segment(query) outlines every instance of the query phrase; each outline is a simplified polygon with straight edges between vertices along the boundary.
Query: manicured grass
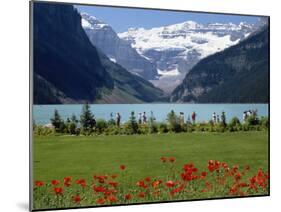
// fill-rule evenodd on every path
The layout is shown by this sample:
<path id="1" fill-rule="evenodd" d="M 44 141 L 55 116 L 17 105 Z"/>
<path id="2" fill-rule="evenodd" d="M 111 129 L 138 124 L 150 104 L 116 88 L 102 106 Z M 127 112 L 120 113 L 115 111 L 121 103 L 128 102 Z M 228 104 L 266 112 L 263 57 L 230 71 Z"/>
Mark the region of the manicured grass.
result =
<path id="1" fill-rule="evenodd" d="M 34 153 L 34 180 L 41 180 L 48 181 L 54 179 L 62 179 L 66 176 L 72 176 L 74 179 L 81 178 L 89 179 L 93 174 L 109 174 L 120 173 L 119 167 L 120 163 L 126 165 L 126 177 L 122 178 L 128 182 L 134 182 L 147 176 L 160 177 L 164 178 L 166 173 L 160 160 L 160 156 L 176 157 L 176 165 L 179 170 L 185 162 L 193 162 L 199 169 L 206 169 L 208 159 L 224 161 L 231 165 L 237 164 L 241 166 L 249 164 L 251 168 L 250 173 L 255 174 L 258 169 L 268 170 L 268 131 L 253 131 L 249 132 L 214 133 L 193 133 L 171 134 L 152 135 L 106 136 L 54 136 L 34 137 L 33 149 Z"/>

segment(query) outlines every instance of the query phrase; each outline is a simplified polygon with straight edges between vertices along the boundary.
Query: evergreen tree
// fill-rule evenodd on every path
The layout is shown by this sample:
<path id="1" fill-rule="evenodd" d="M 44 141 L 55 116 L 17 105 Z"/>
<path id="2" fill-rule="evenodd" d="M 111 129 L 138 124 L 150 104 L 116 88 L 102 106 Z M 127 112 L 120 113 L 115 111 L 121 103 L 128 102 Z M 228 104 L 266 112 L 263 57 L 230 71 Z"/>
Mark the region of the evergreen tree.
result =
<path id="1" fill-rule="evenodd" d="M 180 121 L 179 117 L 175 114 L 174 110 L 170 110 L 172 111 L 169 113 L 168 112 L 167 119 L 169 124 L 170 130 L 174 131 L 175 132 L 180 132 L 181 130 Z"/>
<path id="2" fill-rule="evenodd" d="M 129 126 L 132 132 L 133 133 L 137 133 L 138 127 L 138 126 L 134 112 L 135 111 L 132 111 L 130 116 L 129 119 Z"/>
<path id="3" fill-rule="evenodd" d="M 108 122 L 108 125 L 113 126 L 111 125 L 116 125 L 116 122 L 113 117 L 113 113 L 111 112 L 110 114 L 110 118 Z"/>
<path id="4" fill-rule="evenodd" d="M 62 132 L 64 128 L 64 122 L 63 120 L 56 109 L 55 108 L 54 113 L 53 117 L 50 120 L 56 131 L 57 132 Z"/>
<path id="5" fill-rule="evenodd" d="M 96 122 L 94 118 L 94 116 L 91 111 L 90 109 L 90 105 L 87 103 L 83 105 L 82 112 L 80 116 L 80 121 L 81 127 L 83 130 L 83 131 L 87 132 L 91 132 L 95 126 Z"/>
<path id="6" fill-rule="evenodd" d="M 153 111 L 151 111 L 151 114 L 149 118 L 149 132 L 152 133 L 156 133 L 157 131 L 157 126 L 155 122 L 155 120 L 156 120 L 154 116 Z"/>
<path id="7" fill-rule="evenodd" d="M 77 125 L 78 121 L 75 115 L 73 114 L 70 120 L 70 122 L 68 126 L 68 130 L 70 134 L 76 134 Z"/>

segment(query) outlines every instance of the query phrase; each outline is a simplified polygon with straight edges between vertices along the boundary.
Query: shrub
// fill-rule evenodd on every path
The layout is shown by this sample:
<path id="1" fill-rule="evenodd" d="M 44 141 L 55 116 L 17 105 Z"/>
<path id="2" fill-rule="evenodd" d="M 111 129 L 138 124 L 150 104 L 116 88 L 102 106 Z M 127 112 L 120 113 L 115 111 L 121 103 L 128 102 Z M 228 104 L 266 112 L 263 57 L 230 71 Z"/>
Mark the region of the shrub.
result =
<path id="1" fill-rule="evenodd" d="M 134 134 L 138 132 L 138 126 L 134 112 L 135 111 L 132 111 L 130 116 L 129 119 L 129 120 L 126 125 L 126 130 L 127 128 L 126 132 L 128 132 L 130 134 Z"/>
<path id="2" fill-rule="evenodd" d="M 166 123 L 162 122 L 158 124 L 158 131 L 161 133 L 167 133 L 168 131 L 168 127 Z"/>
<path id="3" fill-rule="evenodd" d="M 226 127 L 222 124 L 224 123 L 220 123 L 218 124 L 214 127 L 214 131 L 217 132 L 225 132 L 226 131 Z"/>
<path id="4" fill-rule="evenodd" d="M 176 132 L 180 132 L 181 130 L 180 120 L 178 116 L 177 116 L 173 110 L 167 115 L 168 125 L 169 123 L 168 127 L 169 131 Z"/>
<path id="5" fill-rule="evenodd" d="M 150 129 L 148 125 L 144 124 L 140 125 L 139 125 L 138 129 L 138 133 L 141 134 L 148 134 L 150 131 Z"/>
<path id="6" fill-rule="evenodd" d="M 113 126 L 114 125 L 115 127 L 116 123 L 116 122 L 113 117 L 113 113 L 110 113 L 110 118 L 108 122 L 108 126 Z"/>
<path id="7" fill-rule="evenodd" d="M 54 113 L 53 117 L 50 120 L 55 129 L 56 132 L 63 133 L 65 128 L 65 125 L 63 120 L 56 109 L 55 108 Z"/>
<path id="8" fill-rule="evenodd" d="M 101 132 L 102 134 L 105 130 L 106 132 L 106 130 L 108 126 L 107 122 L 103 119 L 98 119 L 96 122 L 95 131 L 100 134 Z"/>
<path id="9" fill-rule="evenodd" d="M 149 124 L 149 133 L 157 133 L 158 132 L 158 128 L 156 123 L 151 123 L 153 124 Z"/>
<path id="10" fill-rule="evenodd" d="M 268 129 L 269 125 L 269 122 L 268 117 L 261 117 L 260 122 L 261 127 L 265 128 L 263 129 Z"/>
<path id="11" fill-rule="evenodd" d="M 111 135 L 115 135 L 122 134 L 122 130 L 114 125 L 109 125 L 108 123 L 108 126 L 105 130 L 106 134 Z"/>
<path id="12" fill-rule="evenodd" d="M 41 126 L 34 126 L 34 135 L 38 135 L 47 136 L 55 133 L 55 129 L 53 128 Z"/>
<path id="13" fill-rule="evenodd" d="M 157 133 L 158 132 L 158 128 L 156 122 L 155 123 L 155 118 L 152 111 L 151 110 L 151 115 L 149 119 L 149 133 Z"/>
<path id="14" fill-rule="evenodd" d="M 194 124 L 192 124 L 189 122 L 188 122 L 185 127 L 186 128 L 186 132 L 191 132 L 195 131 L 195 129 L 193 125 Z"/>
<path id="15" fill-rule="evenodd" d="M 236 128 L 234 127 L 241 126 L 240 120 L 236 117 L 234 117 L 230 120 L 229 125 L 229 127 Z"/>

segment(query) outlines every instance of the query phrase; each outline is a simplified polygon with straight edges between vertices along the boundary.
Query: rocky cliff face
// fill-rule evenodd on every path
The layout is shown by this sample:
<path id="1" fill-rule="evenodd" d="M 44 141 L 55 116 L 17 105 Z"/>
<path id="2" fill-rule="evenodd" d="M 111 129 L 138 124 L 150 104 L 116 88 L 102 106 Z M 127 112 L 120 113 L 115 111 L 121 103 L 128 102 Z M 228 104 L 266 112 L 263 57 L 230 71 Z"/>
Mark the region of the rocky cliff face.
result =
<path id="1" fill-rule="evenodd" d="M 107 24 L 102 22 L 96 18 L 85 13 L 82 13 L 82 25 L 91 42 L 110 58 L 113 61 L 121 65 L 128 70 L 133 73 L 143 77 L 148 80 L 155 79 L 157 72 L 155 64 L 151 62 L 144 57 L 138 54 L 136 50 L 132 48 L 130 44 L 124 40 L 120 39 L 114 30 Z"/>
<path id="2" fill-rule="evenodd" d="M 268 26 L 266 25 L 260 30 L 254 33 L 246 39 L 236 45 L 203 59 L 191 69 L 183 81 L 173 92 L 171 96 L 171 102 L 207 102 L 216 103 L 220 102 L 237 103 L 241 102 L 246 103 L 259 103 L 268 102 L 268 73 L 269 69 L 268 44 Z"/>
<path id="3" fill-rule="evenodd" d="M 235 44 L 244 39 L 256 30 L 256 26 L 247 23 L 233 24 L 232 23 L 226 24 L 215 23 L 207 24 L 201 24 L 191 21 L 185 21 L 187 22 L 166 26 L 149 29 L 139 28 L 131 28 L 126 32 L 118 34 L 120 38 L 129 42 L 137 51 L 137 52 L 147 58 L 156 65 L 159 75 L 158 79 L 153 81 L 155 85 L 160 87 L 168 92 L 173 90 L 182 80 L 186 74 L 190 71 L 192 67 L 196 64 L 203 58 L 207 56 L 223 50 Z"/>

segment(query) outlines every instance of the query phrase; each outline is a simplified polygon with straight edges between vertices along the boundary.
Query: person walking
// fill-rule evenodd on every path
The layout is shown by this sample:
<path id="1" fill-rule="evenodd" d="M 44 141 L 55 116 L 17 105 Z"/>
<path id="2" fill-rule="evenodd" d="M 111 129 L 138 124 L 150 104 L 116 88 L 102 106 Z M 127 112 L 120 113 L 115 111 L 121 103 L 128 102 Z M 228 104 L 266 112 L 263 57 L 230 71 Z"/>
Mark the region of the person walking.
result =
<path id="1" fill-rule="evenodd" d="M 142 116 L 143 120 L 143 124 L 146 124 L 147 123 L 147 119 L 146 112 L 143 112 Z"/>
<path id="2" fill-rule="evenodd" d="M 180 125 L 183 126 L 184 124 L 184 113 L 182 112 L 180 112 Z"/>
<path id="3" fill-rule="evenodd" d="M 245 124 L 247 117 L 247 112 L 245 110 L 243 113 L 243 121 Z"/>
<path id="4" fill-rule="evenodd" d="M 188 114 L 187 123 L 187 124 L 191 124 L 190 114 L 189 116 Z"/>
<path id="5" fill-rule="evenodd" d="M 121 117 L 120 113 L 118 112 L 116 115 L 116 123 L 117 127 L 120 127 Z"/>
<path id="6" fill-rule="evenodd" d="M 193 111 L 192 115 L 191 119 L 192 117 L 192 121 L 194 125 L 195 124 L 197 113 L 196 115 L 195 111 Z"/>
<path id="7" fill-rule="evenodd" d="M 138 116 L 138 124 L 141 125 L 142 123 L 142 113 L 139 113 Z"/>
<path id="8" fill-rule="evenodd" d="M 214 123 L 215 125 L 217 121 L 217 117 L 215 111 L 212 116 L 213 125 Z"/>
<path id="9" fill-rule="evenodd" d="M 223 110 L 221 117 L 221 121 L 224 127 L 226 127 L 226 116 L 224 111 Z"/>

